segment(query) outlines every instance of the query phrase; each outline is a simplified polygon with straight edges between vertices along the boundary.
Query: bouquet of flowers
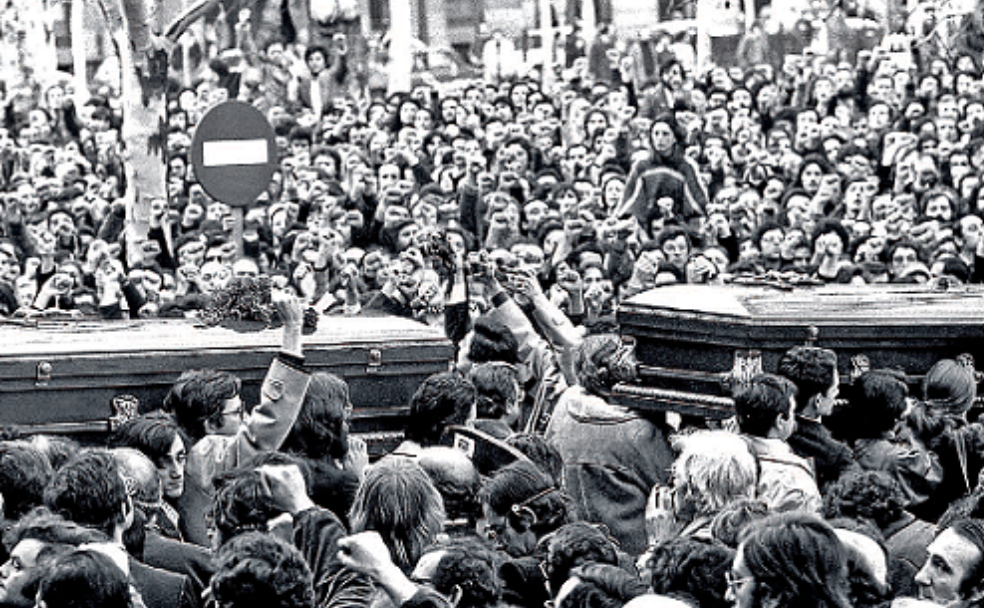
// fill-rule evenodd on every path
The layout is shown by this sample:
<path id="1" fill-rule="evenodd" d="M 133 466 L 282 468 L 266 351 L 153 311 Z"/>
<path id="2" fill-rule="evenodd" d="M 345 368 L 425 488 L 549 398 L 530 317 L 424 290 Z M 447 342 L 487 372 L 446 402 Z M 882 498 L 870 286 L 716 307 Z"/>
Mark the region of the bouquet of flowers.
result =
<path id="1" fill-rule="evenodd" d="M 433 269 L 445 281 L 453 277 L 457 269 L 456 266 L 455 255 L 447 236 L 443 231 L 431 230 L 424 230 L 418 235 L 416 244 L 424 257 L 431 260 Z"/>
<path id="2" fill-rule="evenodd" d="M 206 327 L 220 326 L 238 331 L 258 331 L 281 326 L 283 322 L 272 302 L 273 280 L 269 276 L 233 278 L 226 287 L 218 290 L 213 294 L 208 305 L 201 313 L 199 318 Z M 314 333 L 317 329 L 318 315 L 314 309 L 308 307 L 304 312 L 303 333 L 308 334 Z"/>

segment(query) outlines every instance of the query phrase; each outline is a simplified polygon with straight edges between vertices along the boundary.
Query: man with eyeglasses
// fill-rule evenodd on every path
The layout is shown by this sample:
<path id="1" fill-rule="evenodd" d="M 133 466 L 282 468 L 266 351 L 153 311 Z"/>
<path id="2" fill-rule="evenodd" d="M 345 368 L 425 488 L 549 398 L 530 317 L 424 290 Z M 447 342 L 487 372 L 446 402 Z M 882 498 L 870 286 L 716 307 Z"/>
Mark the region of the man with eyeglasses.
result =
<path id="1" fill-rule="evenodd" d="M 164 409 L 173 413 L 177 422 L 194 443 L 188 454 L 186 476 L 203 488 L 210 489 L 214 478 L 224 472 L 238 467 L 260 452 L 279 449 L 297 417 L 311 376 L 304 366 L 301 332 L 303 317 L 302 307 L 297 298 L 284 292 L 274 292 L 273 302 L 284 323 L 282 350 L 271 364 L 261 389 L 261 402 L 251 411 L 247 411 L 240 395 L 241 381 L 228 372 L 212 370 L 193 370 L 184 373 L 171 388 L 164 401 Z"/>
<path id="2" fill-rule="evenodd" d="M 847 560 L 847 551 L 833 528 L 818 518 L 798 512 L 772 516 L 754 524 L 739 546 L 730 571 L 726 572 L 727 586 L 726 598 L 737 608 L 764 608 L 776 606 L 795 606 L 799 608 L 848 608 L 852 605 L 848 598 L 849 588 Z"/>

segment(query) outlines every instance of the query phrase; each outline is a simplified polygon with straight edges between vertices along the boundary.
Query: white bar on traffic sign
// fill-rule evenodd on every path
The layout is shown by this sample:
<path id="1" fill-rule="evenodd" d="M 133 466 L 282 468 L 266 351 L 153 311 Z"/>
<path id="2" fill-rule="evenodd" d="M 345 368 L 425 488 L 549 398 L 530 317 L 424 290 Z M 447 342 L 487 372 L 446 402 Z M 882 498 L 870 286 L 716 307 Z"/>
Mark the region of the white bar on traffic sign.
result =
<path id="1" fill-rule="evenodd" d="M 264 139 L 253 139 L 249 140 L 223 140 L 203 142 L 202 154 L 203 166 L 212 167 L 238 165 L 253 165 L 266 164 L 268 160 L 268 142 Z"/>

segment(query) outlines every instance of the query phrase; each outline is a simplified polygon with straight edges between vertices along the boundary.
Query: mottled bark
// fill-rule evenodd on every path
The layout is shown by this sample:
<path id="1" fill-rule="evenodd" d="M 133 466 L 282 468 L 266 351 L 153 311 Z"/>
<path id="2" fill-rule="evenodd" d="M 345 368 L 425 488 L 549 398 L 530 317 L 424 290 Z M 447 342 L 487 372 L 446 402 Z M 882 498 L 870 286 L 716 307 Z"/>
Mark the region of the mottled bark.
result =
<path id="1" fill-rule="evenodd" d="M 120 53 L 123 117 L 121 136 L 123 143 L 123 161 L 128 167 L 129 182 L 126 187 L 132 196 L 126 197 L 126 230 L 127 256 L 131 263 L 136 261 L 140 254 L 139 244 L 146 240 L 150 221 L 150 204 L 152 200 L 166 198 L 164 146 L 166 142 L 165 131 L 165 88 L 167 69 L 167 56 L 161 40 L 156 35 L 153 20 L 156 3 L 152 0 L 100 0 L 112 36 Z"/>
<path id="2" fill-rule="evenodd" d="M 127 197 L 126 223 L 127 258 L 134 262 L 140 255 L 139 245 L 146 239 L 150 224 L 150 209 L 152 200 L 166 199 L 166 99 L 167 63 L 169 50 L 184 31 L 217 0 L 200 0 L 174 21 L 166 30 L 160 20 L 158 0 L 100 0 L 121 56 L 123 116 L 121 135 L 124 146 L 123 158 L 130 170 L 131 182 L 127 185 L 132 195 Z"/>

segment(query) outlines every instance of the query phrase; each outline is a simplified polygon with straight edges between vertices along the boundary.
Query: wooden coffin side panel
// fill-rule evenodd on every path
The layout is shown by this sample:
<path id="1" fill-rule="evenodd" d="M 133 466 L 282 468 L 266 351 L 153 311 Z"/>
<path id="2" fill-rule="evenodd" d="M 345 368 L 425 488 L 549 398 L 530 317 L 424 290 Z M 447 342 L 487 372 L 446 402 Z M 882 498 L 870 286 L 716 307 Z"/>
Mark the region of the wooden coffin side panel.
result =
<path id="1" fill-rule="evenodd" d="M 180 327 L 180 339 L 171 327 L 157 328 L 148 335 L 125 331 L 85 336 L 73 334 L 56 348 L 46 348 L 43 341 L 52 339 L 51 332 L 41 332 L 11 340 L 6 354 L 0 352 L 0 424 L 32 427 L 36 431 L 55 422 L 58 431 L 98 431 L 106 429 L 106 421 L 116 413 L 112 407 L 113 399 L 125 394 L 137 399 L 141 412 L 158 407 L 171 384 L 186 370 L 208 368 L 230 371 L 243 380 L 243 398 L 249 405 L 258 402 L 260 385 L 279 348 L 280 331 L 270 330 L 251 334 Z M 388 419 L 404 415 L 408 398 L 423 379 L 434 373 L 448 369 L 452 355 L 451 343 L 439 333 L 410 323 L 387 328 L 388 319 L 378 319 L 380 326 L 353 323 L 368 330 L 364 333 L 321 331 L 306 339 L 306 363 L 312 371 L 330 371 L 348 380 L 355 409 L 354 429 L 386 427 Z M 159 338 L 156 348 L 152 346 L 154 334 Z"/>
<path id="2" fill-rule="evenodd" d="M 639 361 L 667 369 L 698 369 L 705 372 L 724 373 L 732 367 L 735 350 L 741 349 L 761 351 L 764 371 L 773 371 L 782 353 L 795 345 L 814 345 L 838 351 L 843 373 L 849 372 L 850 358 L 861 353 L 869 357 L 872 367 L 899 367 L 912 374 L 922 374 L 938 359 L 970 353 L 979 361 L 984 354 L 984 298 L 980 292 L 946 294 L 908 289 L 864 290 L 837 289 L 782 293 L 760 290 L 689 287 L 680 291 L 688 297 L 677 299 L 673 289 L 630 300 L 617 311 L 622 332 L 637 337 Z M 701 305 L 705 306 L 692 311 L 681 307 Z"/>
<path id="3" fill-rule="evenodd" d="M 717 417 L 731 391 L 729 381 L 739 354 L 754 352 L 757 370 L 774 373 L 784 352 L 797 345 L 813 345 L 837 351 L 841 380 L 848 383 L 861 360 L 867 368 L 894 368 L 903 370 L 912 378 L 918 378 L 940 359 L 970 354 L 978 363 L 984 360 L 984 292 L 973 290 L 952 294 L 937 293 L 924 289 L 902 288 L 857 290 L 841 289 L 787 292 L 699 286 L 660 288 L 621 304 L 617 313 L 622 333 L 634 337 L 640 366 L 639 387 L 655 391 L 652 395 L 624 395 L 626 402 L 633 399 L 642 406 L 682 412 L 693 410 L 693 403 L 678 397 L 677 393 L 708 401 L 697 405 L 708 416 Z"/>

